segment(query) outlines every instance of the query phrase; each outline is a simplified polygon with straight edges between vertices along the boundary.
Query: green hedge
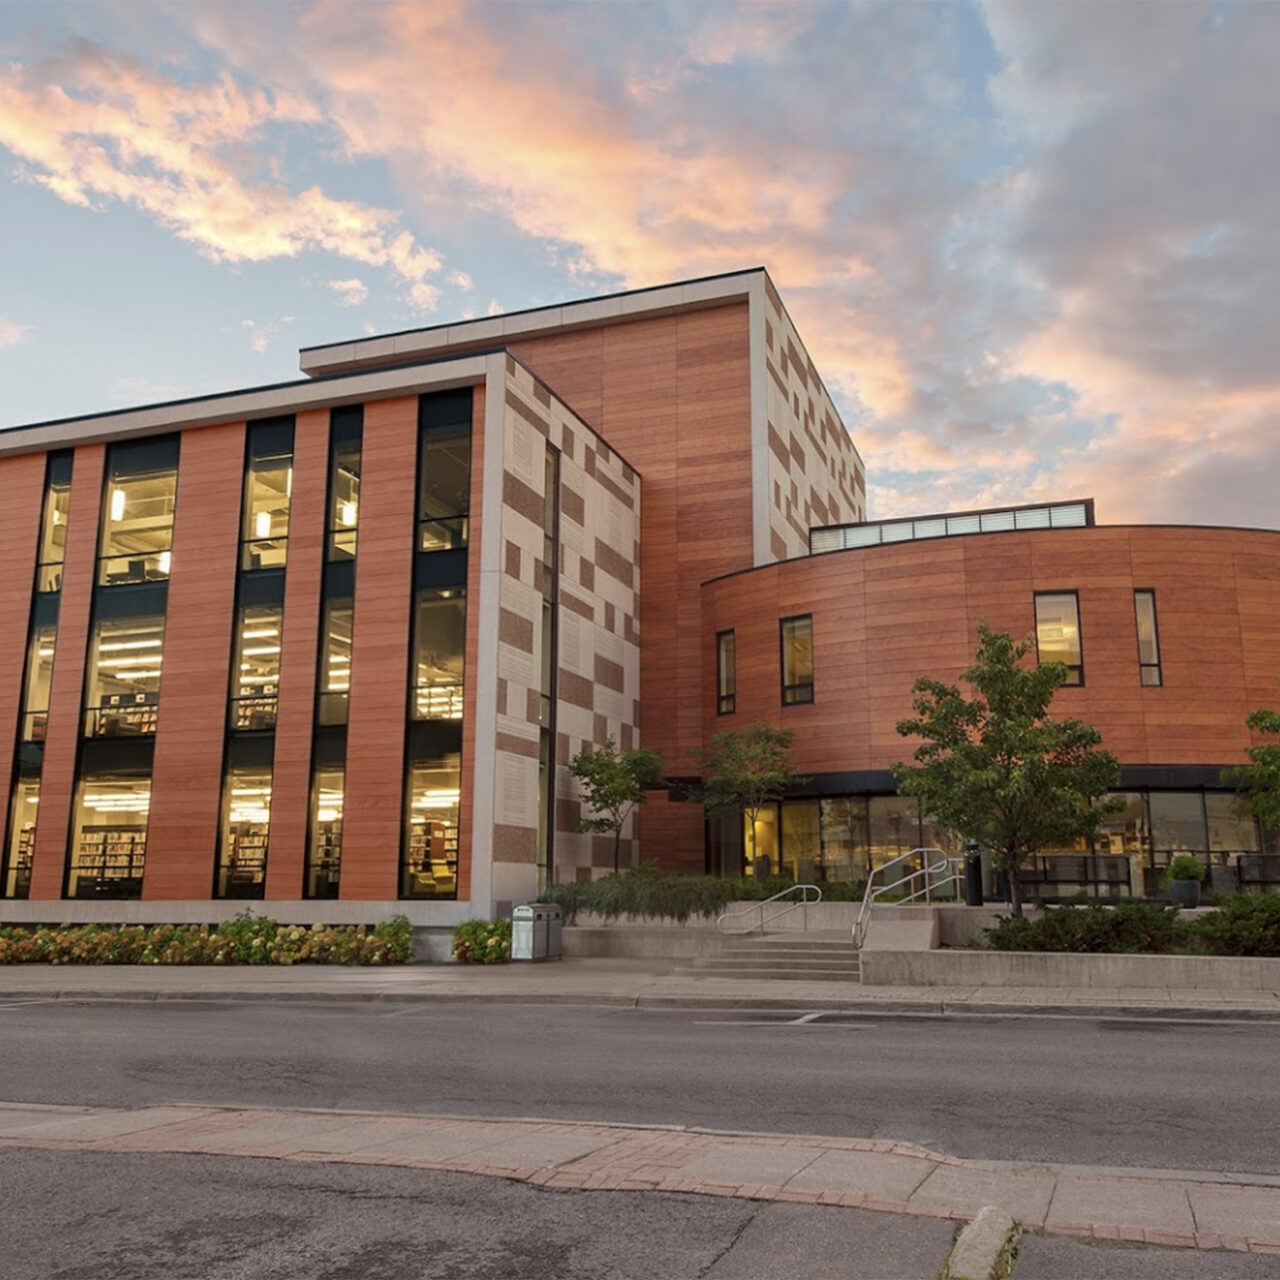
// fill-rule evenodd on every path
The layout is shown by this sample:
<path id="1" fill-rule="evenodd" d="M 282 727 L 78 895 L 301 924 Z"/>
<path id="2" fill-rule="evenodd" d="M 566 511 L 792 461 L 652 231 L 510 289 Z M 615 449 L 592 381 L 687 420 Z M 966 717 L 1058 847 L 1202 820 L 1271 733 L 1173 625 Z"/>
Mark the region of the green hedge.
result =
<path id="1" fill-rule="evenodd" d="M 778 877 L 728 878 L 664 873 L 647 864 L 638 869 L 608 875 L 592 881 L 572 882 L 550 887 L 539 900 L 558 904 L 570 924 L 579 912 L 591 912 L 608 919 L 624 916 L 645 918 L 672 917 L 684 921 L 691 916 L 708 917 L 719 915 L 734 901 L 764 900 L 793 885 L 790 879 Z M 855 883 L 835 883 L 822 886 L 823 901 L 861 901 L 861 886 Z"/>
<path id="2" fill-rule="evenodd" d="M 413 958 L 412 926 L 406 916 L 396 916 L 370 929 L 365 926 L 285 925 L 247 911 L 220 925 L 107 926 L 95 924 L 50 928 L 0 927 L 0 964 L 47 963 L 53 964 L 286 965 L 300 964 L 383 965 L 405 963 Z"/>
<path id="3" fill-rule="evenodd" d="M 482 919 L 471 919 L 457 926 L 453 932 L 452 956 L 457 963 L 499 964 L 509 961 L 511 957 L 512 931 L 511 921 L 505 920 L 489 921 Z"/>
<path id="4" fill-rule="evenodd" d="M 1143 901 L 1122 902 L 1110 908 L 1097 905 L 1047 908 L 1040 920 L 1006 918 L 987 932 L 987 945 L 998 950 L 1097 953 L 1174 954 L 1257 957 L 1280 957 L 1280 894 L 1270 893 L 1261 895 L 1224 895 L 1215 911 L 1192 919 L 1180 919 L 1178 907 Z"/>

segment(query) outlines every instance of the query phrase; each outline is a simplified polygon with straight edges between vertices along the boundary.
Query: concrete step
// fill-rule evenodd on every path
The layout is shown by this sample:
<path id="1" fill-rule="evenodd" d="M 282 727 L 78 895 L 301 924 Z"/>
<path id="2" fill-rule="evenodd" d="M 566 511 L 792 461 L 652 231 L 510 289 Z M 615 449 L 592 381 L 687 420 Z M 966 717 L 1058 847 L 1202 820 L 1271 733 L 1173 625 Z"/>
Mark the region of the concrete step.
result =
<path id="1" fill-rule="evenodd" d="M 699 957 L 694 961 L 693 968 L 729 969 L 734 968 L 771 968 L 790 970 L 859 969 L 860 959 L 856 954 L 825 957 L 812 956 L 798 957 L 739 957 L 718 955 Z"/>
<path id="2" fill-rule="evenodd" d="M 812 968 L 796 969 L 773 966 L 768 967 L 737 965 L 722 969 L 700 967 L 681 971 L 688 976 L 742 979 L 762 981 L 823 981 L 857 983 L 861 980 L 858 968 Z"/>

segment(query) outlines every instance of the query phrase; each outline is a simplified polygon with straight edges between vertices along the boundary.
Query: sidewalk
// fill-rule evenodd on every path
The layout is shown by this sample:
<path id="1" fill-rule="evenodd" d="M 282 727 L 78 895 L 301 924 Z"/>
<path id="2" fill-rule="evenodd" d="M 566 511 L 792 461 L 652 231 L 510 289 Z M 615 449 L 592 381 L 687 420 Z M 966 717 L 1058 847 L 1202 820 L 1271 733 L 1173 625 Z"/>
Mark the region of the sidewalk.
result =
<path id="1" fill-rule="evenodd" d="M 944 1156 L 914 1145 L 881 1140 L 719 1132 L 695 1129 L 317 1110 L 252 1109 L 176 1105 L 123 1109 L 0 1103 L 0 1146 L 83 1152 L 220 1155 L 311 1162 L 375 1164 L 499 1177 L 554 1189 L 658 1191 L 859 1208 L 938 1219 L 969 1220 L 986 1204 L 1001 1207 L 1032 1231 L 1080 1238 L 1280 1255 L 1280 1178 L 971 1161 Z"/>
<path id="2" fill-rule="evenodd" d="M 1280 1020 L 1280 994 L 1260 991 L 1222 991 L 1199 988 L 1127 988 L 1115 989 L 947 986 L 869 986 L 821 981 L 752 980 L 678 972 L 672 960 L 567 959 L 558 961 L 491 966 L 411 965 L 377 969 L 303 965 L 294 967 L 70 966 L 19 965 L 0 968 L 0 1001 L 61 1000 L 269 999 L 564 1003 L 644 1008 L 743 1008 L 827 1011 L 842 1010 L 928 1013 L 1060 1013 L 1092 1015 Z"/>

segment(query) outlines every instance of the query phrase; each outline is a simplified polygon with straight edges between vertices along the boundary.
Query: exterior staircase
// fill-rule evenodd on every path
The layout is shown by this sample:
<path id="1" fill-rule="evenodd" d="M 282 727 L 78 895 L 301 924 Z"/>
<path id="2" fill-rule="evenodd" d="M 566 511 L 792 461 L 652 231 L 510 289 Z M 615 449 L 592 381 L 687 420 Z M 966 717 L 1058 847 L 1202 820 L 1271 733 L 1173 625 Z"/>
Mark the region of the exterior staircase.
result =
<path id="1" fill-rule="evenodd" d="M 761 936 L 732 938 L 719 952 L 697 958 L 685 972 L 691 976 L 736 978 L 760 980 L 796 980 L 856 983 L 860 982 L 860 961 L 858 951 L 847 933 L 827 936 L 796 932 Z"/>

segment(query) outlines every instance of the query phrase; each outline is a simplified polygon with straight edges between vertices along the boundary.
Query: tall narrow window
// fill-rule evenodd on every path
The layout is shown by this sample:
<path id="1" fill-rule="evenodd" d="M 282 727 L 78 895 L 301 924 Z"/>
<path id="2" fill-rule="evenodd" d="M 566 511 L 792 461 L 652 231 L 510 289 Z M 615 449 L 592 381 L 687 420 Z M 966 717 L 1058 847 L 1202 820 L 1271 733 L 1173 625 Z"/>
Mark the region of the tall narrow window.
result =
<path id="1" fill-rule="evenodd" d="M 402 895 L 409 898 L 456 897 L 458 857 L 458 818 L 460 794 L 459 756 L 446 754 L 440 757 L 411 764 L 405 793 L 407 810 L 405 825 L 407 844 L 403 865 Z"/>
<path id="2" fill-rule="evenodd" d="M 177 437 L 112 445 L 109 452 L 100 538 L 98 584 L 109 586 L 167 579 L 170 569 L 173 525 L 176 499 L 179 443 Z"/>
<path id="3" fill-rule="evenodd" d="M 347 724 L 351 665 L 353 614 L 353 603 L 350 597 L 325 600 L 322 627 L 319 695 L 316 719 L 321 726 L 343 725 Z"/>
<path id="4" fill-rule="evenodd" d="M 57 622 L 34 624 L 28 650 L 22 724 L 22 742 L 44 742 L 47 723 L 52 673 L 57 633 Z"/>
<path id="5" fill-rule="evenodd" d="M 814 674 L 812 621 L 811 614 L 781 619 L 780 628 L 782 703 L 786 705 L 808 704 L 814 702 Z"/>
<path id="6" fill-rule="evenodd" d="M 1140 681 L 1143 686 L 1162 686 L 1162 680 L 1155 599 L 1154 590 L 1135 590 L 1134 597 L 1140 668 Z"/>
<path id="7" fill-rule="evenodd" d="M 37 576 L 37 592 L 60 591 L 64 561 L 71 488 L 72 454 L 67 451 L 49 454 L 44 501 L 42 514 Z"/>
<path id="8" fill-rule="evenodd" d="M 436 551 L 465 547 L 468 542 L 468 518 L 470 487 L 471 431 L 469 425 L 445 429 L 433 429 L 423 432 L 419 467 L 418 530 L 417 550 Z"/>
<path id="9" fill-rule="evenodd" d="M 313 779 L 311 802 L 311 819 L 305 894 L 309 898 L 333 899 L 338 897 L 341 850 L 344 791 L 344 769 L 340 767 L 317 767 Z"/>
<path id="10" fill-rule="evenodd" d="M 360 498 L 362 442 L 362 406 L 352 406 L 333 410 L 331 417 L 327 557 L 329 561 L 351 560 L 356 554 Z"/>
<path id="11" fill-rule="evenodd" d="M 735 711 L 736 703 L 735 631 L 729 630 L 717 634 L 717 714 L 729 714 Z"/>
<path id="12" fill-rule="evenodd" d="M 1038 663 L 1059 662 L 1067 667 L 1066 685 L 1080 685 L 1084 684 L 1081 634 L 1077 593 L 1073 592 L 1038 593 L 1034 596 Z"/>
<path id="13" fill-rule="evenodd" d="M 144 869 L 151 785 L 149 777 L 129 774 L 87 776 L 80 781 L 67 896 L 73 898 L 135 898 L 140 896 Z"/>
<path id="14" fill-rule="evenodd" d="M 232 767 L 227 770 L 224 781 L 222 834 L 215 896 L 222 898 L 262 898 L 264 893 L 268 833 L 272 788 L 271 770 L 259 767 Z"/>
<path id="15" fill-rule="evenodd" d="M 128 737 L 155 734 L 163 653 L 165 620 L 162 614 L 135 617 L 98 619 L 93 625 L 86 690 L 84 734 L 89 737 Z"/>
<path id="16" fill-rule="evenodd" d="M 463 713 L 463 681 L 465 642 L 465 592 L 459 588 L 449 589 L 422 589 L 417 594 L 414 619 L 413 662 L 413 718 L 417 720 L 438 720 L 461 721 Z"/>
<path id="17" fill-rule="evenodd" d="M 20 776 L 14 785 L 9 830 L 10 847 L 7 852 L 3 896 L 10 898 L 24 898 L 28 897 L 40 788 L 40 776 Z"/>
<path id="18" fill-rule="evenodd" d="M 287 559 L 290 507 L 293 473 L 293 419 L 286 419 L 252 424 L 248 432 L 241 538 L 242 542 L 241 569 L 283 568 Z"/>
<path id="19" fill-rule="evenodd" d="M 274 728 L 276 722 L 283 608 L 279 605 L 244 605 L 239 609 L 230 711 L 230 727 L 239 730 L 262 730 Z"/>

